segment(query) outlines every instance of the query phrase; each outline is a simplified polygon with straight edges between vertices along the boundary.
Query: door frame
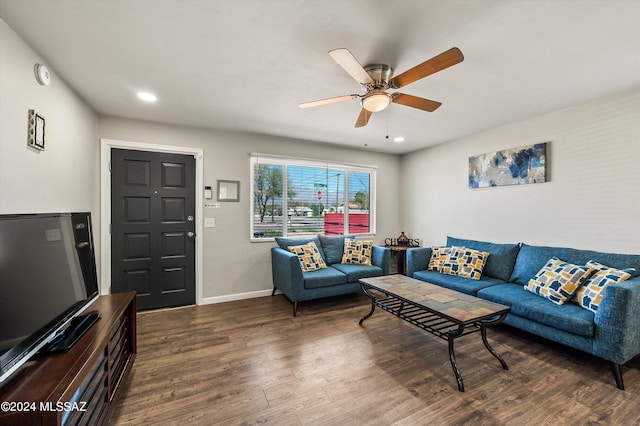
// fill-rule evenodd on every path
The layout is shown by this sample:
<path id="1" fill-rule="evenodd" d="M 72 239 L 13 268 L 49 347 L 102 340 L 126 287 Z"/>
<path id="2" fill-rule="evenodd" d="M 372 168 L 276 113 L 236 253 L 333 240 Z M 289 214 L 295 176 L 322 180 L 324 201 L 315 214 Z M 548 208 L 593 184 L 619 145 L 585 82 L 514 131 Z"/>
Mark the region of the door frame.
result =
<path id="1" fill-rule="evenodd" d="M 199 148 L 151 144 L 102 138 L 100 141 L 101 145 L 100 168 L 100 204 L 101 208 L 100 231 L 101 240 L 100 267 L 100 294 L 106 295 L 111 293 L 111 234 L 110 230 L 111 220 L 111 175 L 110 171 L 111 153 L 111 148 L 188 155 L 193 155 L 195 159 L 195 204 L 196 220 L 195 275 L 196 305 L 203 305 L 203 241 L 202 236 L 204 236 L 202 215 L 203 209 L 203 197 L 198 195 L 203 194 L 203 149 Z"/>

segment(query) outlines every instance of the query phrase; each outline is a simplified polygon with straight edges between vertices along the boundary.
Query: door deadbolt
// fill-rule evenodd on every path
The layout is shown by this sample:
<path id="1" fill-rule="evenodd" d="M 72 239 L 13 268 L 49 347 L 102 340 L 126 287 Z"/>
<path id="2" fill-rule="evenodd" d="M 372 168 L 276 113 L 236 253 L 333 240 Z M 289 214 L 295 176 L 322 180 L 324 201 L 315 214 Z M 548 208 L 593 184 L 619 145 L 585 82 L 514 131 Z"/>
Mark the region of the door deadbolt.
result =
<path id="1" fill-rule="evenodd" d="M 187 221 L 189 222 L 193 222 L 194 218 L 192 215 L 190 215 L 187 217 Z"/>

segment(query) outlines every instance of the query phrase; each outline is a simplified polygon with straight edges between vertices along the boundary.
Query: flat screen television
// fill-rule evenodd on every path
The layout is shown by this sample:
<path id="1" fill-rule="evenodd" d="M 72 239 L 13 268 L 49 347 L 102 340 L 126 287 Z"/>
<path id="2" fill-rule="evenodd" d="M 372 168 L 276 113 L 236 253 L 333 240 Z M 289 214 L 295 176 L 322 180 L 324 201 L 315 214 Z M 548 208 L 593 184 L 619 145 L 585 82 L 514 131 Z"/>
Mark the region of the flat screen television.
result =
<path id="1" fill-rule="evenodd" d="M 0 386 L 4 385 L 17 370 L 53 338 L 59 336 L 73 318 L 79 315 L 99 295 L 96 271 L 91 218 L 91 213 L 56 213 L 52 214 L 24 214 L 0 215 Z"/>

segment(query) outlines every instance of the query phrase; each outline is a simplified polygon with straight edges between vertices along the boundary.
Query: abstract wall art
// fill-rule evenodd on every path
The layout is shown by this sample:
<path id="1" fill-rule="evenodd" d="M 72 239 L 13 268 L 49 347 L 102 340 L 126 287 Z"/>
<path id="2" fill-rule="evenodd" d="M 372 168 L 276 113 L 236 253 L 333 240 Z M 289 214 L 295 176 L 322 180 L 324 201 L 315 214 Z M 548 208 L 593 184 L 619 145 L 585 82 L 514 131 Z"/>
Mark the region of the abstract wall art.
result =
<path id="1" fill-rule="evenodd" d="M 490 153 L 469 157 L 469 173 L 468 182 L 469 188 L 476 188 L 500 186 L 539 183 L 546 182 L 547 142 L 532 145 L 508 149 Z"/>

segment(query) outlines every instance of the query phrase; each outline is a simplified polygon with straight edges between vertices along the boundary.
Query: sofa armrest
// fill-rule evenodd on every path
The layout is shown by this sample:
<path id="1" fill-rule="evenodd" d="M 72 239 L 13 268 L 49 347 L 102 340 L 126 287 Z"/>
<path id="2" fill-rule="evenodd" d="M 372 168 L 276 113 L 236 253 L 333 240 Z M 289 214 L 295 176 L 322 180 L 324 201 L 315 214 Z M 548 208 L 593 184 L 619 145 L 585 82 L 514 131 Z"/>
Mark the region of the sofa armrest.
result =
<path id="1" fill-rule="evenodd" d="M 383 275 L 388 275 L 390 268 L 390 256 L 391 250 L 388 248 L 380 246 L 373 246 L 372 251 L 372 258 L 371 260 L 373 265 L 383 268 Z"/>
<path id="2" fill-rule="evenodd" d="M 431 254 L 431 247 L 427 247 L 425 248 L 411 248 L 406 250 L 406 275 L 413 278 L 413 274 L 417 271 L 426 270 L 428 265 Z"/>
<path id="3" fill-rule="evenodd" d="M 603 358 L 619 364 L 623 364 L 640 353 L 640 317 L 638 313 L 640 309 L 640 276 L 635 278 L 607 287 L 600 305 L 595 315 L 596 334 L 593 345 L 594 354 Z"/>
<path id="4" fill-rule="evenodd" d="M 284 294 L 292 301 L 299 301 L 304 287 L 303 275 L 299 260 L 297 255 L 281 248 L 276 247 L 271 248 L 272 272 L 272 277 L 273 285 Z"/>

